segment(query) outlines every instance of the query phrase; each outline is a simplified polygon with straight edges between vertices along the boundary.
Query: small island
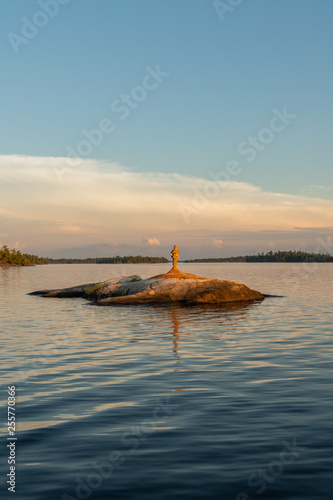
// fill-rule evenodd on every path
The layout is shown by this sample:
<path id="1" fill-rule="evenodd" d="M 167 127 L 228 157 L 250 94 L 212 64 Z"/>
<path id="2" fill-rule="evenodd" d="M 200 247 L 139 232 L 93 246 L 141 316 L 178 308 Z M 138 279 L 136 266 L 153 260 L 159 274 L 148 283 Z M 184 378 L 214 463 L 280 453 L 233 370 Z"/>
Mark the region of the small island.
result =
<path id="1" fill-rule="evenodd" d="M 85 284 L 64 289 L 35 291 L 30 295 L 39 295 L 46 298 L 56 297 L 60 298 L 81 297 L 91 301 L 100 306 L 151 304 L 161 304 L 173 302 L 179 302 L 187 304 L 196 304 L 200 303 L 211 304 L 220 304 L 234 302 L 240 302 L 261 301 L 266 297 L 258 291 L 250 289 L 245 285 L 235 281 L 207 278 L 188 273 L 184 273 L 178 269 L 177 264 L 179 252 L 176 244 L 172 251 L 173 263 L 172 269 L 166 273 L 143 279 L 137 275 L 125 276 L 95 283 Z"/>

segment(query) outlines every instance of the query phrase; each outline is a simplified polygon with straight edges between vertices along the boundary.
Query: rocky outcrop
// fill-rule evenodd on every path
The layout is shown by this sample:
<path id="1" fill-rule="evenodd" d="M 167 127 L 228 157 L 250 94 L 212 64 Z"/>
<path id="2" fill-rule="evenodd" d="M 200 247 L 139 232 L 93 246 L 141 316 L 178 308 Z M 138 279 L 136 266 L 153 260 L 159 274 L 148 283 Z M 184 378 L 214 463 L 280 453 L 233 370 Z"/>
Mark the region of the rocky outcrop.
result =
<path id="1" fill-rule="evenodd" d="M 141 279 L 139 276 L 134 275 L 130 276 L 124 276 L 100 282 L 85 284 L 63 289 L 41 290 L 29 293 L 32 295 L 39 295 L 43 297 L 59 297 L 57 298 L 83 297 L 89 300 L 95 301 L 99 298 L 111 296 L 114 292 L 116 295 L 118 290 L 122 288 L 123 284 L 128 283 L 132 283 Z"/>
<path id="2" fill-rule="evenodd" d="M 156 277 L 134 283 L 125 284 L 118 290 L 119 295 L 112 294 L 111 296 L 97 300 L 97 305 L 132 304 L 176 302 L 195 303 L 216 303 L 237 302 L 259 300 L 264 298 L 261 293 L 250 289 L 244 285 L 238 282 L 215 279 L 204 279 L 200 278 L 196 279 L 158 278 Z"/>
<path id="3" fill-rule="evenodd" d="M 192 275 L 167 275 L 157 276 L 143 280 L 136 275 L 112 279 L 102 282 L 86 284 L 59 290 L 43 290 L 32 293 L 46 297 L 83 297 L 94 302 L 98 305 L 136 304 L 155 303 L 181 302 L 190 304 L 201 303 L 224 303 L 263 300 L 264 296 L 259 292 L 251 289 L 243 284 L 233 281 L 205 278 Z"/>

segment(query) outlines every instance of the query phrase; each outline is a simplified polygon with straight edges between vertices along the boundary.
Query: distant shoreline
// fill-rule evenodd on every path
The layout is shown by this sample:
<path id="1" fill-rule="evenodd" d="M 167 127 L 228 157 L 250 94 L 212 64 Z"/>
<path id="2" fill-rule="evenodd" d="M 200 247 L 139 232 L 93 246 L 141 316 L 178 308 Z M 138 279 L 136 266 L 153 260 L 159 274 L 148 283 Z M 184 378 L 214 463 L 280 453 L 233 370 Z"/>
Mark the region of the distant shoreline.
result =
<path id="1" fill-rule="evenodd" d="M 194 260 L 187 260 L 182 263 L 193 264 L 200 264 L 219 263 L 240 264 L 263 263 L 267 264 L 268 263 L 276 263 L 280 264 L 287 263 L 295 263 L 293 264 L 302 263 L 333 263 L 333 259 L 329 261 L 314 261 L 316 260 L 311 261 L 307 260 L 301 261 L 270 261 L 272 262 L 266 261 L 240 261 L 222 260 L 224 261 L 218 260 L 209 259 L 205 260 L 196 259 Z"/>
<path id="2" fill-rule="evenodd" d="M 108 257 L 92 258 L 80 259 L 70 258 L 54 259 L 48 258 L 46 259 L 48 264 L 166 264 L 171 262 L 163 257 L 134 256 L 125 256 L 123 257 L 117 256 L 115 257 Z"/>
<path id="3" fill-rule="evenodd" d="M 153 257 L 137 255 L 138 256 L 125 256 L 86 258 L 82 259 L 78 258 L 61 258 L 57 259 L 49 258 L 41 258 L 35 255 L 26 254 L 22 254 L 18 251 L 9 249 L 5 245 L 0 251 L 0 267 L 17 267 L 54 264 L 153 264 L 170 264 L 169 258 L 161 257 Z M 271 251 L 265 254 L 260 252 L 256 255 L 249 255 L 233 257 L 205 258 L 186 260 L 178 262 L 187 264 L 196 263 L 200 264 L 217 263 L 315 263 L 328 263 L 333 262 L 333 255 L 329 254 L 311 253 L 300 251 Z"/>
<path id="4" fill-rule="evenodd" d="M 252 255 L 222 258 L 207 258 L 188 260 L 184 261 L 187 263 L 308 263 L 314 262 L 319 263 L 333 262 L 333 255 L 327 254 L 310 253 L 299 251 L 281 251 L 273 252 L 271 251 L 265 254 L 261 253 L 256 255 Z"/>
<path id="5" fill-rule="evenodd" d="M 80 259 L 78 258 L 58 258 L 58 259 L 46 257 L 38 257 L 37 255 L 23 254 L 19 251 L 14 249 L 9 249 L 5 244 L 0 250 L 0 267 L 17 267 L 53 264 L 143 264 L 158 264 L 169 263 L 169 259 L 162 257 L 157 257 L 143 256 L 139 255 L 135 256 L 131 255 L 122 257 L 118 255 L 114 257 L 100 257 Z"/>
<path id="6" fill-rule="evenodd" d="M 35 267 L 41 265 L 61 265 L 88 264 L 86 265 L 93 264 L 117 264 L 115 265 L 125 264 L 122 262 L 102 262 L 104 263 L 98 262 L 46 262 L 48 263 L 38 264 L 23 265 L 15 264 L 0 264 L 0 268 L 3 267 L 3 268 L 14 267 Z M 162 264 L 159 262 L 127 262 L 126 265 L 147 264 L 145 265 L 156 264 Z M 165 263 L 167 263 L 171 264 L 171 262 L 169 261 Z"/>

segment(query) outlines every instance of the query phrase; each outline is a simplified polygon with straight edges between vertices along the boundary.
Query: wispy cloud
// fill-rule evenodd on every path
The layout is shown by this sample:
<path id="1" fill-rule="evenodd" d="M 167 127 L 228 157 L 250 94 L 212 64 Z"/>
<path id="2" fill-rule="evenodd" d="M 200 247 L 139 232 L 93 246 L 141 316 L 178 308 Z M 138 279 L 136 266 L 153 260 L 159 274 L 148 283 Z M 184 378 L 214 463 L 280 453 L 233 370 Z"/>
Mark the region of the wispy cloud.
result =
<path id="1" fill-rule="evenodd" d="M 58 234 L 70 234 L 85 233 L 85 230 L 81 228 L 78 226 L 68 223 L 67 224 L 48 226 L 45 227 L 45 232 L 49 233 Z"/>
<path id="2" fill-rule="evenodd" d="M 208 180 L 172 174 L 145 172 L 136 172 L 118 164 L 92 160 L 82 160 L 79 168 L 60 185 L 54 177 L 52 166 L 55 159 L 51 157 L 0 156 L 0 200 L 1 232 L 8 234 L 8 241 L 20 241 L 28 248 L 38 248 L 44 251 L 68 247 L 87 247 L 91 245 L 128 245 L 132 248 L 141 248 L 144 233 L 154 234 L 146 241 L 161 253 L 166 250 L 161 241 L 168 247 L 176 243 L 195 247 L 198 242 L 202 243 L 202 229 L 206 232 L 206 245 L 218 250 L 227 243 L 224 235 L 231 232 L 250 233 L 267 231 L 290 232 L 298 229 L 331 227 L 333 218 L 333 201 L 305 196 L 266 192 L 251 184 L 238 182 L 221 183 L 221 195 L 210 201 L 208 206 L 191 217 L 190 224 L 186 224 L 179 210 L 180 205 L 192 205 L 193 199 Z"/>

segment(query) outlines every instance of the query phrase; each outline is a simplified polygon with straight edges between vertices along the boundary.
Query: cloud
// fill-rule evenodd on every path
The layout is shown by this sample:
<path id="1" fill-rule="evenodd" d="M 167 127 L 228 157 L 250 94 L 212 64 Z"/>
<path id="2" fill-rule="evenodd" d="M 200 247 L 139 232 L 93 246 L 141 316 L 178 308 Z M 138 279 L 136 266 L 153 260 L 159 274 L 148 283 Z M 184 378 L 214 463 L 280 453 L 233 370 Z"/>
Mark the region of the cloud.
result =
<path id="1" fill-rule="evenodd" d="M 13 156 L 0 156 L 0 232 L 9 235 L 6 241 L 24 241 L 28 252 L 59 254 L 63 248 L 88 248 L 92 246 L 108 245 L 112 248 L 124 245 L 138 252 L 147 248 L 142 242 L 143 234 L 155 234 L 147 242 L 161 254 L 168 254 L 170 248 L 176 243 L 184 248 L 192 249 L 192 256 L 201 251 L 219 251 L 221 238 L 223 242 L 223 249 L 234 248 L 232 241 L 247 248 L 248 241 L 256 246 L 254 234 L 261 235 L 268 231 L 275 231 L 274 239 L 283 234 L 291 249 L 301 238 L 298 233 L 312 227 L 312 234 L 332 226 L 333 214 L 333 200 L 264 191 L 252 184 L 234 181 L 214 183 L 206 179 L 172 174 L 134 171 L 115 163 L 85 159 L 59 182 L 53 170 L 54 162 L 65 162 L 65 158 Z M 261 245 L 269 241 L 276 245 L 276 240 L 266 236 Z M 186 219 L 183 213 L 184 207 L 191 215 Z"/>
<path id="2" fill-rule="evenodd" d="M 12 246 L 11 244 L 11 248 L 14 248 L 16 250 L 24 250 L 26 247 L 26 245 L 22 243 L 21 243 L 18 241 L 16 241 Z"/>
<path id="3" fill-rule="evenodd" d="M 223 244 L 223 241 L 220 239 L 212 239 L 212 245 L 218 248 L 222 248 Z"/>
<path id="4" fill-rule="evenodd" d="M 67 224 L 59 225 L 55 224 L 54 226 L 46 226 L 45 228 L 45 232 L 49 233 L 58 234 L 75 234 L 84 232 L 84 229 L 82 229 L 78 226 L 69 223 Z"/>
<path id="5" fill-rule="evenodd" d="M 149 238 L 148 241 L 149 245 L 154 246 L 160 246 L 160 242 L 157 238 L 153 237 L 155 238 Z"/>

